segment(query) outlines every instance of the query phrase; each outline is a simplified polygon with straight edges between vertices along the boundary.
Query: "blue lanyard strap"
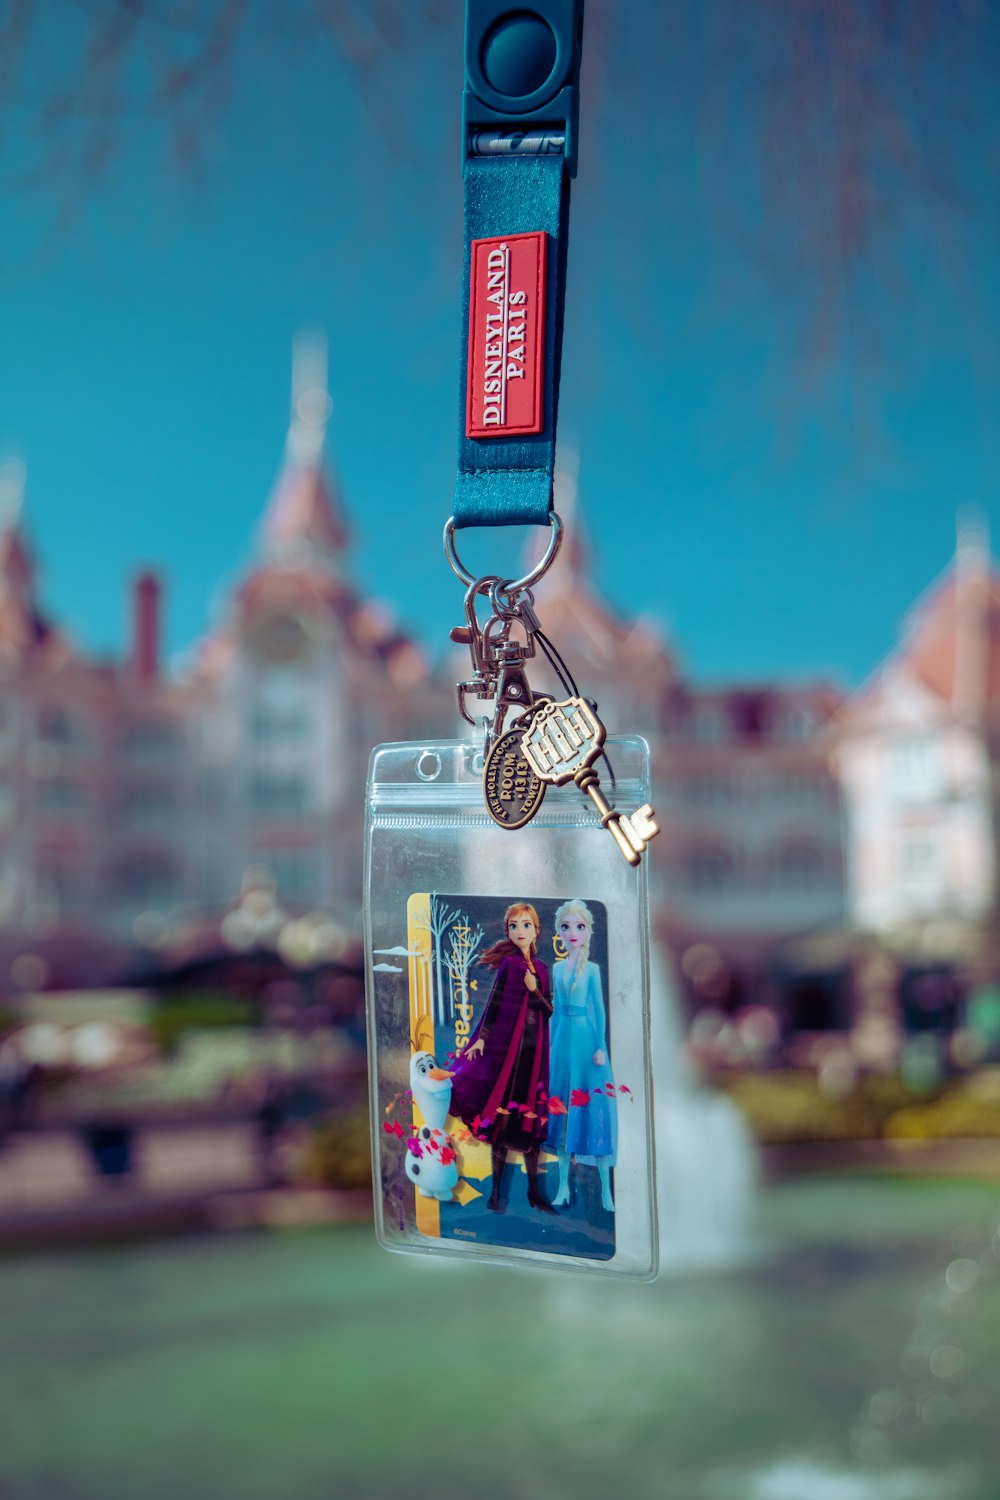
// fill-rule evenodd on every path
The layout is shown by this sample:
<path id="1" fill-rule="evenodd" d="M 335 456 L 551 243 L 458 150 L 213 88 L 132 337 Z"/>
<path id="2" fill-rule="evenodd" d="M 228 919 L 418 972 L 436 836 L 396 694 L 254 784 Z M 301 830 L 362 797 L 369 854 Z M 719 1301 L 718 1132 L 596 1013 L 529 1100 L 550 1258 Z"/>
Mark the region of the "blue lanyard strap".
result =
<path id="1" fill-rule="evenodd" d="M 464 258 L 458 470 L 453 511 L 454 528 L 523 524 L 548 525 L 552 509 L 571 175 L 575 170 L 577 88 L 582 20 L 582 0 L 529 0 L 516 12 L 497 0 L 467 0 L 464 192 Z M 534 59 L 510 72 L 510 51 L 527 21 L 529 43 L 539 36 L 551 47 L 552 71 L 530 92 L 498 93 L 496 79 L 529 75 Z"/>
<path id="2" fill-rule="evenodd" d="M 453 511 L 456 528 L 478 525 L 547 524 L 553 500 L 553 478 L 563 319 L 569 190 L 569 181 L 561 154 L 525 159 L 514 156 L 469 157 L 465 165 L 465 232 L 460 410 L 459 465 Z M 541 431 L 516 436 L 479 438 L 467 435 L 472 253 L 473 242 L 541 231 L 546 235 L 544 328 L 540 379 Z M 483 380 L 483 361 L 470 378 Z"/>

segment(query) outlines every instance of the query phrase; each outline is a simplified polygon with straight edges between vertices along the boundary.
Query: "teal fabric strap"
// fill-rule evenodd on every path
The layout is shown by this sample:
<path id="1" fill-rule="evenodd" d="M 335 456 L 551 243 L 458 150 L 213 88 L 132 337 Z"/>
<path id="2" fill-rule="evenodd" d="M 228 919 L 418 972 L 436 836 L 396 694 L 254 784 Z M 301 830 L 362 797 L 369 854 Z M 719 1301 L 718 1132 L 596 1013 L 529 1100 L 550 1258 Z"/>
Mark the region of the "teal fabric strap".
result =
<path id="1" fill-rule="evenodd" d="M 467 157 L 464 172 L 465 229 L 462 322 L 459 457 L 453 516 L 456 528 L 518 524 L 548 525 L 553 499 L 553 478 L 562 336 L 570 181 L 561 153 L 536 157 L 500 156 Z M 469 341 L 471 245 L 474 240 L 541 231 L 548 235 L 546 318 L 543 375 L 543 429 L 536 434 L 493 438 L 470 438 L 466 432 L 467 365 Z"/>

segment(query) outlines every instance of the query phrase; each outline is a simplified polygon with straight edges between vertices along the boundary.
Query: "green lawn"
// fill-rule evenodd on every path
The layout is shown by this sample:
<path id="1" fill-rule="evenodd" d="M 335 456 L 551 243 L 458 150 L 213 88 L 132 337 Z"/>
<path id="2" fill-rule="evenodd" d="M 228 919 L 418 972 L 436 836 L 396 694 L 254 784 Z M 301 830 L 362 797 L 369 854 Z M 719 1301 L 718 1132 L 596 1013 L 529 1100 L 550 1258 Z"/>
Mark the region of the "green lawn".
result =
<path id="1" fill-rule="evenodd" d="M 1000 1405 L 1000 1262 L 990 1249 L 997 1192 L 977 1183 L 849 1176 L 806 1180 L 766 1191 L 756 1254 L 740 1271 L 625 1288 L 598 1280 L 419 1262 L 384 1254 L 364 1229 L 235 1235 L 7 1258 L 0 1263 L 0 1494 L 3 1500 L 316 1500 L 399 1496 L 401 1500 L 597 1500 L 998 1500 L 1000 1481 L 995 1415 Z"/>

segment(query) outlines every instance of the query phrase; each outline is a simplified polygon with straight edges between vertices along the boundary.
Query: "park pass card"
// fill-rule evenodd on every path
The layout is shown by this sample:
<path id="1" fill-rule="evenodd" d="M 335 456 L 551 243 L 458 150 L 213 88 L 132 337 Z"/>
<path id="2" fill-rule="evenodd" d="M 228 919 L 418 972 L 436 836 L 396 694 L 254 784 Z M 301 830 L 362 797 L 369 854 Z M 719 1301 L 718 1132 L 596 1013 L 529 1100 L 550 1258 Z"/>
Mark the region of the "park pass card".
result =
<path id="1" fill-rule="evenodd" d="M 405 904 L 405 942 L 373 953 L 375 993 L 408 1006 L 410 1058 L 398 1058 L 392 1071 L 401 1088 L 381 1103 L 377 1134 L 384 1221 L 425 1240 L 607 1261 L 616 1254 L 616 1173 L 621 1115 L 636 1106 L 628 1079 L 617 1075 L 608 1011 L 609 965 L 607 911 L 596 899 L 414 893 Z"/>

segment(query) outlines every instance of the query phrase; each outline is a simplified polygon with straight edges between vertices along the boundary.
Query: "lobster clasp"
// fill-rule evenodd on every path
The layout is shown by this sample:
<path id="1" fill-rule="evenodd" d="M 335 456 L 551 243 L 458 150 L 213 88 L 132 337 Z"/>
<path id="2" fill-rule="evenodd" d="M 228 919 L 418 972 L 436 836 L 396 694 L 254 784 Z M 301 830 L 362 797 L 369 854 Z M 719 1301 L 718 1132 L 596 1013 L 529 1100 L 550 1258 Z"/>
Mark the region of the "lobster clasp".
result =
<path id="1" fill-rule="evenodd" d="M 459 712 L 468 724 L 475 725 L 476 721 L 468 711 L 465 700 L 469 696 L 494 700 L 494 712 L 486 734 L 487 751 L 501 732 L 509 711 L 524 713 L 535 700 L 525 670 L 525 662 L 534 655 L 534 632 L 538 622 L 530 606 L 530 590 L 523 606 L 515 594 L 504 590 L 499 577 L 487 576 L 470 583 L 465 596 L 465 624 L 450 631 L 452 641 L 469 646 L 473 670 L 472 678 L 457 684 Z M 480 596 L 488 597 L 492 612 L 484 625 L 480 626 L 475 607 Z M 516 639 L 511 630 L 515 621 L 521 621 L 524 639 Z"/>

